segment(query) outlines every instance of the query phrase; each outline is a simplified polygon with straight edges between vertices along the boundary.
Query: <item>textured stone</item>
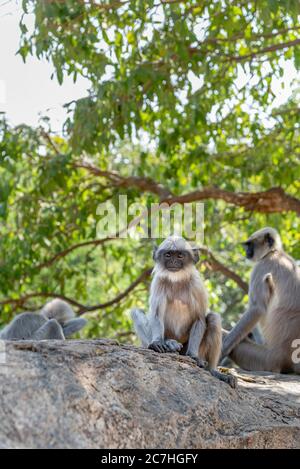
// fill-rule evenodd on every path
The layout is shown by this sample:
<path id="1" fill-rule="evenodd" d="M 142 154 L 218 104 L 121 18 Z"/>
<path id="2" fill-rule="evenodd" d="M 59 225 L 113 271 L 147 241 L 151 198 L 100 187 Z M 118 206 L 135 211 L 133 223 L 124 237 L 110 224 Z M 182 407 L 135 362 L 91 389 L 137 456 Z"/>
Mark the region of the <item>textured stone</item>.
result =
<path id="1" fill-rule="evenodd" d="M 6 363 L 0 364 L 0 419 L 0 448 L 275 448 L 300 448 L 300 376 L 267 374 L 239 373 L 245 380 L 239 379 L 239 386 L 236 390 L 210 376 L 208 372 L 196 367 L 190 358 L 169 354 L 159 355 L 152 351 L 125 345 L 121 346 L 113 340 L 67 340 L 69 341 L 6 342 Z"/>

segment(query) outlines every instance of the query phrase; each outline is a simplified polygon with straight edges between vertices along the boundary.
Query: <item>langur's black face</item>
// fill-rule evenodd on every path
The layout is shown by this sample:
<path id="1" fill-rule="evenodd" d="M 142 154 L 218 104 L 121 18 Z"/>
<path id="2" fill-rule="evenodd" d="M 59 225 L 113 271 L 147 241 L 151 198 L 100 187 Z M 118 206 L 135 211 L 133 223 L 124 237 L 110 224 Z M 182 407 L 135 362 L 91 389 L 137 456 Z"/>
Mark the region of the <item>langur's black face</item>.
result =
<path id="1" fill-rule="evenodd" d="M 183 250 L 161 250 L 158 254 L 156 260 L 166 269 L 171 272 L 177 272 L 181 270 L 194 263 L 195 261 L 192 256 L 190 252 Z"/>
<path id="2" fill-rule="evenodd" d="M 246 258 L 253 261 L 257 261 L 270 252 L 274 244 L 274 239 L 270 233 L 266 233 L 264 236 L 251 240 L 246 241 L 243 245 L 245 249 Z"/>
<path id="3" fill-rule="evenodd" d="M 247 260 L 248 259 L 252 259 L 254 255 L 254 242 L 252 241 L 248 241 L 244 243 L 245 252 Z"/>

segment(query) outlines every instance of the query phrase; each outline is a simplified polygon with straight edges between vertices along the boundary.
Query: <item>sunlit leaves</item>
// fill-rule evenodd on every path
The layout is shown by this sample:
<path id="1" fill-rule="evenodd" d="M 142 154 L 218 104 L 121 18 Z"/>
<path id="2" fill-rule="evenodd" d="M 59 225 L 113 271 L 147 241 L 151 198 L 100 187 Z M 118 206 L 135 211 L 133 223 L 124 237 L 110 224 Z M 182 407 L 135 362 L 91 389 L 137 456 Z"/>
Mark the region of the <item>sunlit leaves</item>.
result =
<path id="1" fill-rule="evenodd" d="M 79 2 L 72 0 L 65 2 L 36 2 L 26 0 L 23 7 L 34 12 L 36 19 L 35 29 L 32 34 L 26 32 L 24 21 L 22 28 L 23 45 L 20 50 L 24 57 L 30 52 L 48 57 L 54 63 L 58 80 L 62 82 L 65 72 L 76 76 L 80 73 L 91 80 L 90 95 L 84 111 L 82 102 L 78 102 L 80 119 L 83 115 L 92 123 L 84 129 L 84 139 L 76 135 L 79 125 L 69 126 L 74 149 L 80 152 L 87 147 L 95 151 L 110 147 L 118 139 L 130 138 L 139 132 L 147 132 L 152 140 L 159 139 L 161 151 L 170 153 L 193 140 L 196 133 L 204 139 L 213 140 L 217 146 L 220 137 L 215 132 L 214 126 L 209 117 L 209 113 L 217 111 L 215 118 L 220 124 L 231 100 L 244 104 L 251 97 L 255 104 L 266 111 L 272 102 L 272 75 L 282 72 L 283 65 L 279 57 L 292 58 L 298 68 L 298 46 L 281 48 L 281 44 L 297 39 L 300 33 L 295 15 L 299 10 L 299 3 L 295 1 L 263 0 L 259 2 L 204 1 L 201 5 L 192 1 L 178 2 L 131 1 L 121 2 Z M 224 138 L 237 140 L 246 135 L 257 144 L 257 133 L 251 122 L 245 120 L 239 130 L 235 125 L 236 113 L 231 110 L 229 116 L 230 126 L 221 133 Z M 241 73 L 239 67 L 243 68 L 249 78 L 237 94 Z M 198 91 L 191 86 L 189 72 L 203 83 Z M 254 84 L 250 78 L 256 75 L 260 79 Z M 270 70 L 265 67 L 266 59 Z"/>

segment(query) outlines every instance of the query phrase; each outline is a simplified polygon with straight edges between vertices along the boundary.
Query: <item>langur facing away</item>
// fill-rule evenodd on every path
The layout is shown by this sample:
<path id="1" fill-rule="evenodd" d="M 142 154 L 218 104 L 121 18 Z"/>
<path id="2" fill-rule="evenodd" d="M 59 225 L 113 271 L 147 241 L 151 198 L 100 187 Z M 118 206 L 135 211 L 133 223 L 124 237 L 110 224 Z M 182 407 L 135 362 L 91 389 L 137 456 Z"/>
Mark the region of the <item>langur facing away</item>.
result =
<path id="1" fill-rule="evenodd" d="M 246 252 L 246 257 L 256 263 L 251 274 L 249 293 L 249 302 L 247 310 L 237 324 L 224 338 L 222 353 L 223 357 L 228 356 L 242 368 L 251 371 L 291 372 L 300 373 L 300 363 L 293 363 L 293 344 L 296 339 L 300 339 L 300 268 L 292 258 L 284 252 L 279 234 L 272 228 L 267 227 L 254 233 L 244 244 Z M 264 345 L 257 344 L 246 338 L 249 333 L 258 322 L 261 327 L 264 338 Z"/>
<path id="2" fill-rule="evenodd" d="M 59 299 L 54 299 L 46 304 L 38 313 L 25 312 L 18 315 L 6 326 L 0 331 L 0 339 L 5 340 L 26 340 L 65 339 L 85 326 L 87 322 L 84 318 L 76 318 L 73 310 L 68 303 Z"/>
<path id="3" fill-rule="evenodd" d="M 207 292 L 198 272 L 195 266 L 199 258 L 197 249 L 193 249 L 187 241 L 180 237 L 173 236 L 166 239 L 154 252 L 153 256 L 155 263 L 150 293 L 150 311 L 146 316 L 142 310 L 134 309 L 131 313 L 136 333 L 144 346 L 161 353 L 168 352 L 179 352 L 190 356 L 201 367 L 207 367 L 211 374 L 235 387 L 237 379 L 233 376 L 220 373 L 216 368 L 220 357 L 222 340 L 221 320 L 217 314 L 211 313 L 207 314 Z"/>

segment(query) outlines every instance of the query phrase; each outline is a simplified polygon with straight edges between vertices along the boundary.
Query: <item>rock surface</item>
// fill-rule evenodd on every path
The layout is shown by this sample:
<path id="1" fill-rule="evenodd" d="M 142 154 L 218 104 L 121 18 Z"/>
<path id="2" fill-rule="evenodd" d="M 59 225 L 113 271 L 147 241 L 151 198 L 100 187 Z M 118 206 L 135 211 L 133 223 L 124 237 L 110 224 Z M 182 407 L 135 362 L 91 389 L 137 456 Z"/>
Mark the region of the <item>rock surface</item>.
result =
<path id="1" fill-rule="evenodd" d="M 71 341 L 5 342 L 5 353 L 1 352 L 0 375 L 1 418 L 0 435 L 0 448 L 7 448 L 300 448 L 300 376 L 286 375 L 238 373 L 245 379 L 239 379 L 239 386 L 236 390 L 210 376 L 207 372 L 196 367 L 190 358 L 169 354 L 160 355 L 149 350 L 123 345 L 111 340 Z"/>

